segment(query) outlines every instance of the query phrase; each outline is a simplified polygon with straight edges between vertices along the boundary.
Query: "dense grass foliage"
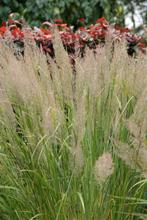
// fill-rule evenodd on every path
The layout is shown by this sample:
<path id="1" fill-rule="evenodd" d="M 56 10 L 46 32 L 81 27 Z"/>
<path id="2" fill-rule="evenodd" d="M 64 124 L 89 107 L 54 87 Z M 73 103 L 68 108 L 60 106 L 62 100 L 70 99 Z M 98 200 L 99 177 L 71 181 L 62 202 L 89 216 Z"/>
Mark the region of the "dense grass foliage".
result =
<path id="1" fill-rule="evenodd" d="M 74 68 L 70 65 L 69 57 L 63 46 L 58 33 L 55 33 L 53 45 L 55 52 L 55 61 L 45 54 L 32 42 L 25 42 L 24 56 L 15 56 L 15 49 L 13 43 L 9 45 L 1 41 L 0 46 L 0 174 L 0 220 L 7 220 L 83 220 L 133 220 L 146 219 L 147 215 L 146 207 L 147 203 L 147 146 L 146 142 L 147 120 L 147 114 L 146 110 L 147 104 L 146 94 L 147 76 L 147 56 L 139 54 L 137 58 L 132 58 L 127 55 L 125 42 L 115 43 L 112 56 L 111 50 L 112 44 L 108 39 L 104 47 L 100 47 L 96 55 L 88 48 L 83 58 L 78 56 L 78 51 L 74 51 L 76 55 Z"/>

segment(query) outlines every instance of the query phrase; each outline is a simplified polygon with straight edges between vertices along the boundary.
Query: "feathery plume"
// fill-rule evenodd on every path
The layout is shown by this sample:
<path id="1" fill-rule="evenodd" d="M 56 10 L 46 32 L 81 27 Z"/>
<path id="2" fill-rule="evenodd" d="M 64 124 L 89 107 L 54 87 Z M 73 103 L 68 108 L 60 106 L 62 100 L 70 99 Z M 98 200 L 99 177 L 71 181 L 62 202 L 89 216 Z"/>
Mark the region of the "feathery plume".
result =
<path id="1" fill-rule="evenodd" d="M 95 164 L 94 169 L 94 175 L 96 179 L 99 183 L 105 182 L 108 177 L 111 176 L 114 171 L 114 166 L 111 154 L 109 153 L 103 153 L 103 155 L 99 157 Z"/>

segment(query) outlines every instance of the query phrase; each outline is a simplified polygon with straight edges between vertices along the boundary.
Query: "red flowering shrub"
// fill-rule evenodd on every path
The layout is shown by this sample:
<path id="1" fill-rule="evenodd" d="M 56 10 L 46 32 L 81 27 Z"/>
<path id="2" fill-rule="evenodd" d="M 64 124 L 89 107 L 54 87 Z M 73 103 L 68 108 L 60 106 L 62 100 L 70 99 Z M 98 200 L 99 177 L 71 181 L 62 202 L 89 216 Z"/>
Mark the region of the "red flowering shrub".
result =
<path id="1" fill-rule="evenodd" d="M 54 28 L 56 27 L 59 29 L 59 33 L 61 37 L 63 44 L 68 53 L 74 54 L 75 50 L 75 45 L 80 51 L 82 57 L 87 46 L 95 51 L 100 43 L 104 45 L 106 37 L 109 34 L 113 42 L 118 41 L 125 39 L 127 43 L 128 48 L 127 49 L 129 55 L 132 55 L 138 51 L 136 50 L 141 50 L 142 52 L 146 52 L 147 48 L 144 43 L 142 38 L 134 34 L 127 28 L 123 28 L 116 25 L 112 25 L 108 23 L 104 17 L 101 18 L 97 19 L 96 24 L 92 24 L 87 27 L 84 24 L 84 18 L 79 19 L 79 21 L 83 26 L 79 27 L 76 31 L 73 31 L 73 27 L 69 26 L 60 19 L 55 19 L 54 23 L 46 22 L 43 23 L 40 28 L 35 27 L 32 29 L 26 25 L 23 20 L 16 21 L 18 20 L 8 20 L 7 22 L 3 22 L 0 28 L 0 35 L 1 39 L 6 39 L 7 35 L 11 36 L 13 41 L 19 43 L 19 45 L 23 45 L 25 35 L 29 33 L 29 36 L 36 41 L 37 45 L 43 49 L 45 53 L 49 53 L 53 58 L 54 54 L 52 42 L 53 35 L 52 34 Z"/>

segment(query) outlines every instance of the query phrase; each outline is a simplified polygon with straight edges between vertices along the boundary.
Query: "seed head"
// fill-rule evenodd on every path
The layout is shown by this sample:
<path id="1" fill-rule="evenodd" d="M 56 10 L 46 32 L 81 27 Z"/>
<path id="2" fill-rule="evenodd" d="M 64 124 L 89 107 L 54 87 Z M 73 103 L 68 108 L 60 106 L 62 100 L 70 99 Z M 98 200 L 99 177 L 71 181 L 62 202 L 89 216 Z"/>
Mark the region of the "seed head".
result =
<path id="1" fill-rule="evenodd" d="M 102 182 L 106 181 L 107 178 L 111 175 L 112 175 L 112 174 L 114 170 L 114 165 L 112 159 L 112 157 L 110 153 L 103 153 L 103 155 L 99 157 L 95 164 L 94 169 L 94 173 L 95 177 L 98 182 Z"/>

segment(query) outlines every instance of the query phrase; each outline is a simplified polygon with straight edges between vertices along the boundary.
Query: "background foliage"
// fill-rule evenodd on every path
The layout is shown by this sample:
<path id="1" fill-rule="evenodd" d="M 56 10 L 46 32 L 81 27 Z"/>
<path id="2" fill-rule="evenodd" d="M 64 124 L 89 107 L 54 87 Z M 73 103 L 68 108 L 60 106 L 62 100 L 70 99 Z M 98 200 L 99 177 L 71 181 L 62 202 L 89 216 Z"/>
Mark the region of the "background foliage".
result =
<path id="1" fill-rule="evenodd" d="M 134 17 L 136 10 L 139 11 L 143 19 L 144 23 L 147 23 L 147 7 L 146 0 L 133 0 L 129 1 L 125 0 L 120 1 L 118 0 L 80 0 L 78 1 L 72 0 L 18 0 L 1 0 L 0 7 L 0 21 L 7 19 L 8 15 L 13 12 L 18 12 L 22 16 L 32 25 L 39 25 L 43 21 L 55 18 L 62 18 L 66 22 L 73 25 L 76 25 L 77 19 L 80 18 L 86 18 L 86 22 L 89 23 L 93 22 L 99 17 L 105 16 L 108 21 L 112 22 L 116 22 L 122 25 L 125 25 L 125 16 L 130 15 L 130 16 L 135 28 L 135 22 Z"/>

